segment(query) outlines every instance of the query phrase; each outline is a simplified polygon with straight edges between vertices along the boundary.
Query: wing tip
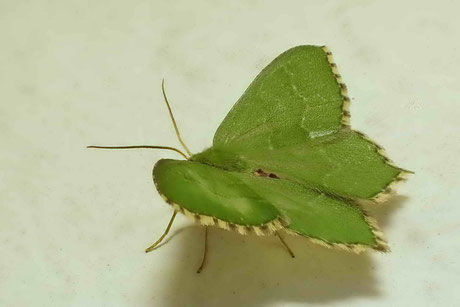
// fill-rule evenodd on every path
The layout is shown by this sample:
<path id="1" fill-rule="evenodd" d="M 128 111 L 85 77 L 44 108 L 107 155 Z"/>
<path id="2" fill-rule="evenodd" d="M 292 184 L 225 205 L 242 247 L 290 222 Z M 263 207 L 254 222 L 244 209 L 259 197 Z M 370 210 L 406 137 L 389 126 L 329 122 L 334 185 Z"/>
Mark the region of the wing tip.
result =
<path id="1" fill-rule="evenodd" d="M 410 175 L 414 174 L 414 172 L 406 170 L 399 168 L 392 164 L 388 164 L 399 169 L 400 171 L 393 179 L 385 188 L 370 199 L 371 202 L 375 204 L 380 204 L 385 202 L 393 196 L 398 186 L 407 180 Z"/>
<path id="2" fill-rule="evenodd" d="M 395 194 L 396 186 L 408 180 L 409 175 L 415 174 L 413 171 L 407 170 L 399 167 L 395 165 L 393 161 L 389 158 L 384 148 L 373 140 L 368 136 L 362 132 L 352 129 L 357 134 L 363 139 L 367 141 L 372 144 L 379 155 L 384 159 L 384 163 L 399 170 L 399 173 L 393 178 L 391 182 L 375 195 L 369 198 L 369 202 L 376 204 L 384 203 Z"/>

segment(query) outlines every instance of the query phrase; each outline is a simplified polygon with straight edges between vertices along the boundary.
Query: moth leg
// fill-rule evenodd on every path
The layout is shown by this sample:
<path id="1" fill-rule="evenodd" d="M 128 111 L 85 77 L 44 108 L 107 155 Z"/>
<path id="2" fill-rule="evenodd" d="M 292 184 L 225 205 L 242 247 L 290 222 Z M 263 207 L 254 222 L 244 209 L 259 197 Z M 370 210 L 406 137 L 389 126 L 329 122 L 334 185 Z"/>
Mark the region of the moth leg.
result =
<path id="1" fill-rule="evenodd" d="M 176 216 L 177 212 L 176 210 L 175 210 L 167 227 L 165 231 L 161 237 L 153 244 L 144 251 L 147 253 L 155 249 L 159 243 L 163 242 L 162 241 L 168 233 Z"/>
<path id="2" fill-rule="evenodd" d="M 292 258 L 295 258 L 295 256 L 293 252 L 289 247 L 281 236 L 277 230 L 276 233 L 276 234 L 280 240 L 287 250 L 289 254 L 290 254 Z"/>
<path id="3" fill-rule="evenodd" d="M 205 234 L 204 249 L 202 261 L 200 267 L 198 268 L 197 273 L 200 273 L 202 270 L 204 266 L 206 260 L 207 252 L 208 231 L 208 227 L 206 225 L 205 228 Z"/>

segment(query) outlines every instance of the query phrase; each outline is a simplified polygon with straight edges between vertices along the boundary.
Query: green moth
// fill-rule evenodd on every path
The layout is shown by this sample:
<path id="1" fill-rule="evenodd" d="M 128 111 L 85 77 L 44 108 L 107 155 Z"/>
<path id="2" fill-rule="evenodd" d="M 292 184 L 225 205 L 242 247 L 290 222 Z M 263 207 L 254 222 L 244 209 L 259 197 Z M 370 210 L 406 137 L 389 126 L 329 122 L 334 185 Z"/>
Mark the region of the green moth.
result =
<path id="1" fill-rule="evenodd" d="M 365 213 L 359 204 L 364 201 L 378 203 L 386 199 L 396 183 L 403 181 L 410 172 L 394 165 L 386 156 L 382 148 L 362 133 L 351 129 L 349 108 L 350 102 L 345 85 L 327 47 L 311 46 L 298 46 L 284 52 L 263 69 L 228 114 L 215 133 L 212 146 L 200 153 L 191 154 L 181 138 L 165 94 L 165 99 L 179 139 L 188 154 L 172 147 L 162 146 L 89 147 L 106 148 L 160 148 L 174 150 L 182 154 L 187 160 L 160 159 L 154 166 L 153 177 L 156 188 L 161 195 L 174 209 L 174 214 L 164 235 L 146 251 L 154 249 L 167 233 L 177 212 L 183 213 L 202 225 L 213 226 L 243 234 L 268 235 L 277 235 L 293 255 L 278 232 L 282 230 L 291 235 L 300 235 L 324 246 L 359 252 L 369 248 L 384 252 L 390 250 L 375 221 Z"/>

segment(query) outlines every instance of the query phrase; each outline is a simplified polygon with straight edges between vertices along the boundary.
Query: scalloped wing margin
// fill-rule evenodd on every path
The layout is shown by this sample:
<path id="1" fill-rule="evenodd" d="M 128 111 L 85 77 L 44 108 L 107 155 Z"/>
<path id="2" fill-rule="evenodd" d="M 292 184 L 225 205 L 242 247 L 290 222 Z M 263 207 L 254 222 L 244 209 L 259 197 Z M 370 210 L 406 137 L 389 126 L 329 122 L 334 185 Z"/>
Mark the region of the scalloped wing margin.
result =
<path id="1" fill-rule="evenodd" d="M 369 245 L 357 243 L 348 243 L 334 242 L 300 233 L 294 230 L 287 228 L 284 230 L 289 234 L 295 236 L 301 236 L 307 238 L 311 242 L 318 245 L 331 249 L 336 249 L 354 253 L 359 254 L 365 251 L 370 249 L 385 253 L 387 253 L 391 251 L 390 247 L 385 238 L 383 233 L 380 229 L 376 221 L 373 217 L 368 216 L 366 212 L 362 211 L 369 226 L 375 238 L 375 245 Z"/>
<path id="2" fill-rule="evenodd" d="M 342 98 L 343 103 L 342 108 L 342 127 L 350 127 L 350 117 L 351 119 L 350 110 L 350 99 L 348 95 L 348 90 L 346 85 L 343 81 L 341 74 L 339 72 L 337 65 L 334 60 L 332 53 L 327 46 L 322 46 L 323 51 L 325 52 L 330 66 L 336 80 L 340 88 L 340 91 Z"/>
<path id="3" fill-rule="evenodd" d="M 387 251 L 387 246 L 374 221 L 370 218 L 357 206 L 349 202 L 286 180 L 255 176 L 251 174 L 225 171 L 211 166 L 188 161 L 166 160 L 160 160 L 154 168 L 154 182 L 160 194 L 173 208 L 203 225 L 210 225 L 242 234 L 268 235 L 285 228 L 290 234 L 297 233 L 325 246 L 359 252 L 367 248 L 371 248 L 382 251 Z M 209 191 L 217 195 L 217 200 L 225 193 L 225 198 L 231 203 L 233 208 L 237 202 L 244 201 L 240 196 L 242 190 L 251 201 L 250 206 L 256 206 L 260 204 L 276 208 L 276 213 L 267 221 L 268 215 L 261 218 L 266 221 L 260 224 L 260 217 L 244 217 L 245 222 L 238 223 L 222 215 L 219 206 L 226 204 L 214 201 L 215 195 L 210 196 Z M 230 180 L 222 179 L 217 181 L 215 174 L 209 176 L 208 172 L 231 176 Z M 206 183 L 201 182 L 203 177 L 196 177 L 194 173 L 206 170 Z M 196 190 L 200 193 L 198 202 L 203 208 L 194 206 L 187 200 L 197 201 Z M 220 192 L 221 184 L 234 189 L 230 191 Z M 178 187 L 182 189 L 181 193 L 186 193 L 178 198 L 176 190 L 169 187 Z M 205 185 L 206 192 L 199 187 Z M 246 187 L 250 187 L 250 194 L 246 191 Z"/>
<path id="4" fill-rule="evenodd" d="M 232 231 L 238 233 L 242 235 L 247 235 L 254 234 L 260 236 L 266 236 L 271 235 L 276 231 L 284 229 L 288 224 L 286 220 L 281 217 L 267 223 L 258 226 L 250 225 L 244 225 L 233 223 L 211 216 L 198 214 L 188 210 L 178 204 L 175 203 L 170 200 L 163 194 L 162 195 L 160 191 L 157 186 L 157 189 L 160 195 L 167 203 L 173 207 L 173 209 L 181 213 L 195 222 L 201 225 L 208 226 L 214 226 L 225 230 Z"/>
<path id="5" fill-rule="evenodd" d="M 358 253 L 368 249 L 372 249 L 383 252 L 389 251 L 389 247 L 384 238 L 375 220 L 366 213 L 361 207 L 350 200 L 337 196 L 332 195 L 317 189 L 311 189 L 302 185 L 287 180 L 264 177 L 241 175 L 243 179 L 258 193 L 263 193 L 282 214 L 289 220 L 289 224 L 284 228 L 288 233 L 302 236 L 308 238 L 313 242 L 329 248 L 336 248 Z"/>
<path id="6" fill-rule="evenodd" d="M 399 174 L 381 191 L 370 199 L 372 203 L 382 203 L 388 200 L 394 192 L 396 187 L 401 183 L 407 181 L 409 174 L 415 174 L 411 171 L 405 170 L 398 167 L 390 160 L 383 147 L 378 144 L 365 134 L 359 131 L 352 129 L 357 133 L 361 135 L 361 137 L 376 146 L 377 152 L 385 159 L 385 163 L 401 170 Z M 327 46 L 323 46 L 322 48 L 326 54 L 331 68 L 340 87 L 343 101 L 342 112 L 342 129 L 351 129 L 351 122 L 350 105 L 351 101 L 348 95 L 348 88 L 344 82 L 336 64 L 332 53 Z"/>
<path id="7" fill-rule="evenodd" d="M 384 148 L 373 140 L 368 136 L 361 131 L 353 130 L 356 133 L 362 138 L 370 143 L 375 146 L 375 150 L 384 160 L 385 164 L 393 167 L 398 169 L 399 173 L 394 177 L 392 181 L 379 192 L 377 194 L 370 198 L 371 203 L 378 204 L 386 202 L 394 193 L 397 187 L 402 183 L 406 181 L 410 175 L 414 174 L 414 172 L 401 168 L 395 165 L 393 161 L 389 158 Z M 367 201 L 365 200 L 357 200 L 360 201 Z"/>
<path id="8" fill-rule="evenodd" d="M 255 193 L 233 173 L 204 164 L 188 161 L 163 159 L 157 162 L 153 170 L 153 177 L 156 188 L 163 199 L 175 209 L 186 216 L 203 225 L 210 225 L 244 234 L 269 235 L 287 225 L 287 221 L 276 208 L 271 205 L 269 201 Z"/>
<path id="9" fill-rule="evenodd" d="M 318 135 L 330 134 L 339 130 L 343 125 L 348 123 L 349 113 L 348 108 L 349 102 L 346 86 L 342 81 L 330 52 L 326 47 L 316 46 L 297 46 L 282 53 L 263 69 L 246 90 L 224 119 L 214 135 L 213 145 L 233 144 L 242 142 L 251 143 L 256 138 L 266 138 L 268 133 L 276 131 L 285 131 L 276 142 L 282 142 L 287 138 L 302 138 L 305 134 Z"/>

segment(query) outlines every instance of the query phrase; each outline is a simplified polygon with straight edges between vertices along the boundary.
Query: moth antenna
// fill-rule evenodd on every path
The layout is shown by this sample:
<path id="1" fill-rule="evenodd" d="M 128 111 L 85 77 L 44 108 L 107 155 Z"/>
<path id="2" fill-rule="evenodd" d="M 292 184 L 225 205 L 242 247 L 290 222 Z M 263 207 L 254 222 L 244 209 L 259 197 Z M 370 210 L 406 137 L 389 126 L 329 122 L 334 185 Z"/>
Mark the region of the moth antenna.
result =
<path id="1" fill-rule="evenodd" d="M 276 233 L 276 234 L 280 240 L 287 250 L 289 254 L 290 254 L 292 258 L 295 258 L 295 256 L 293 252 L 289 247 L 281 236 L 277 230 Z"/>
<path id="2" fill-rule="evenodd" d="M 146 145 L 142 145 L 122 146 L 98 146 L 90 145 L 92 146 L 87 146 L 87 148 L 106 149 L 135 149 L 139 148 L 158 149 L 162 149 L 171 150 L 176 152 L 180 154 L 186 159 L 190 158 L 183 152 L 180 150 L 176 148 L 167 146 L 160 146 Z"/>
<path id="3" fill-rule="evenodd" d="M 164 79 L 162 79 L 162 90 L 163 96 L 167 106 L 170 116 L 171 119 L 173 123 L 175 131 L 179 141 L 189 156 L 191 156 L 192 155 L 190 151 L 182 139 L 173 114 L 168 100 L 165 92 L 165 88 L 164 83 L 165 85 Z"/>
<path id="4" fill-rule="evenodd" d="M 205 226 L 205 234 L 204 249 L 202 261 L 200 266 L 197 271 L 198 275 L 201 272 L 204 266 L 206 261 L 207 251 L 208 247 L 207 249 L 208 243 L 207 245 L 208 237 L 208 228 L 209 227 Z"/>
<path id="5" fill-rule="evenodd" d="M 144 251 L 147 253 L 155 249 L 158 244 L 162 242 L 162 241 L 168 233 L 170 229 L 177 214 L 177 211 L 175 210 L 165 231 L 161 237 L 153 244 Z"/>

